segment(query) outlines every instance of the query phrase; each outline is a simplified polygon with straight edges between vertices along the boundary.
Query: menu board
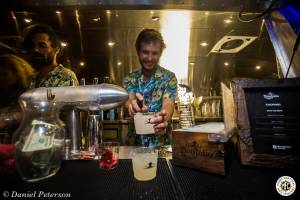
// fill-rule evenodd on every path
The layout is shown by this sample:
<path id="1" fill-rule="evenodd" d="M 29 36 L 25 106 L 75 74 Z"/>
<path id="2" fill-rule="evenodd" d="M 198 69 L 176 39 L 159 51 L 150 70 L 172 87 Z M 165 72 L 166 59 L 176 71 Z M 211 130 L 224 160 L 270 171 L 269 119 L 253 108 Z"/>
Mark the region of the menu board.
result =
<path id="1" fill-rule="evenodd" d="M 286 155 L 291 154 L 300 154 L 300 86 L 294 86 L 292 87 L 280 87 L 248 88 L 244 88 L 244 91 L 250 125 L 250 130 L 253 143 L 253 147 L 255 153 L 261 153 L 282 154 Z"/>

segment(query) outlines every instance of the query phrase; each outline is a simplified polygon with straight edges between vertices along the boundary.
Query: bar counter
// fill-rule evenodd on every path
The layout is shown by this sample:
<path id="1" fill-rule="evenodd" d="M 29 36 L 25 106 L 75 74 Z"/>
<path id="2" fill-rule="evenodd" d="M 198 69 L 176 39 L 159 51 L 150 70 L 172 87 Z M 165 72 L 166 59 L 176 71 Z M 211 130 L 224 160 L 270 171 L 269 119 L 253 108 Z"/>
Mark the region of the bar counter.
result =
<path id="1" fill-rule="evenodd" d="M 245 200 L 272 199 L 299 199 L 299 187 L 290 197 L 284 197 L 277 193 L 275 185 L 278 178 L 282 176 L 290 176 L 295 180 L 296 184 L 300 182 L 300 175 L 295 171 L 290 171 L 283 169 L 273 169 L 257 168 L 241 166 L 235 157 L 230 158 L 227 167 L 227 174 L 224 176 L 216 175 L 184 167 L 177 166 L 173 164 L 172 159 L 159 158 L 156 178 L 150 181 L 141 182 L 134 179 L 131 161 L 128 157 L 131 147 L 121 147 L 120 157 L 121 157 L 118 167 L 113 170 L 108 171 L 99 169 L 97 160 L 64 160 L 60 170 L 55 176 L 38 182 L 30 183 L 26 183 L 22 181 L 16 172 L 6 175 L 2 174 L 0 180 L 1 196 L 7 196 L 11 199 L 22 195 L 28 197 L 53 197 L 51 198 L 63 197 L 71 199 L 85 199 L 89 200 L 96 199 L 179 199 L 189 199 L 193 200 L 204 199 L 241 199 Z"/>

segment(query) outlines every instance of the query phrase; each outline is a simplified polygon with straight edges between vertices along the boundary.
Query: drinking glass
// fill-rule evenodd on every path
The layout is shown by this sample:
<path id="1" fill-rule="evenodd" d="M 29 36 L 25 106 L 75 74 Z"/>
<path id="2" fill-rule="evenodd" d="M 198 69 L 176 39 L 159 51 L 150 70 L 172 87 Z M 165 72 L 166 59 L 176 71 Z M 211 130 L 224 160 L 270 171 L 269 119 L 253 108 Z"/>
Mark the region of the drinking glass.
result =
<path id="1" fill-rule="evenodd" d="M 154 179 L 156 177 L 157 167 L 158 150 L 154 148 L 148 147 L 141 147 L 134 149 L 131 153 L 132 159 L 133 171 L 135 179 L 139 180 L 140 181 L 146 181 Z"/>
<path id="2" fill-rule="evenodd" d="M 115 168 L 116 167 L 117 167 L 119 160 L 119 151 L 120 143 L 118 142 L 103 142 L 99 144 L 98 151 L 98 158 L 99 168 L 101 169 L 110 170 Z"/>

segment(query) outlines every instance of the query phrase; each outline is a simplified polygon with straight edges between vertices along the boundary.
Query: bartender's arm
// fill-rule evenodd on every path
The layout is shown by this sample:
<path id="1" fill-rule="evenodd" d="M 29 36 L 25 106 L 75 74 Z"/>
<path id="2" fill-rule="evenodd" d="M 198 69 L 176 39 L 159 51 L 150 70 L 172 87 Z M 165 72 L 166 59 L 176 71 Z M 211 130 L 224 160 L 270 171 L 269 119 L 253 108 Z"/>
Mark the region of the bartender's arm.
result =
<path id="1" fill-rule="evenodd" d="M 162 108 L 161 112 L 157 112 L 155 115 L 155 116 L 151 121 L 154 125 L 154 129 L 155 133 L 161 132 L 162 131 L 166 129 L 170 120 L 171 120 L 174 110 L 175 101 L 172 99 L 164 99 L 163 102 Z"/>
<path id="2" fill-rule="evenodd" d="M 175 75 L 173 75 L 168 83 L 163 95 L 162 107 L 161 112 L 156 113 L 154 118 L 152 119 L 151 123 L 155 124 L 154 125 L 154 129 L 155 133 L 157 133 L 165 130 L 168 126 L 168 124 L 171 120 L 174 110 L 175 104 L 175 100 L 177 97 L 177 80 Z"/>
<path id="3" fill-rule="evenodd" d="M 163 131 L 168 125 L 168 121 L 171 120 L 173 114 L 174 108 L 174 101 L 175 100 L 167 98 L 169 99 L 164 99 L 162 105 L 162 110 L 159 112 L 155 113 L 154 118 L 152 118 L 151 123 L 155 124 L 154 125 L 154 129 L 155 133 Z M 144 104 L 142 108 L 139 107 L 138 102 L 138 101 L 143 102 L 143 98 L 141 94 L 137 93 L 135 94 L 129 93 L 129 98 L 125 105 L 128 110 L 130 116 L 134 116 L 134 113 L 141 112 L 147 112 L 147 108 Z"/>

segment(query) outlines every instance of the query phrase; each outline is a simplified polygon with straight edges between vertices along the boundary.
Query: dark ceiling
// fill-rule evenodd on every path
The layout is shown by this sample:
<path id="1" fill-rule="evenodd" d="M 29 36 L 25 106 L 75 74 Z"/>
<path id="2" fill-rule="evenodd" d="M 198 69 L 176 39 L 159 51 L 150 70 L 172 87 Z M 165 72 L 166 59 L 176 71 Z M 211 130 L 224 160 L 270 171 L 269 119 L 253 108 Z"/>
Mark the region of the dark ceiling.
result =
<path id="1" fill-rule="evenodd" d="M 127 73 L 140 67 L 137 58 L 134 45 L 137 34 L 144 28 L 154 28 L 160 30 L 164 28 L 163 23 L 165 16 L 175 15 L 183 12 L 188 14 L 190 23 L 188 27 L 190 34 L 188 56 L 188 83 L 197 95 L 206 95 L 211 88 L 218 90 L 220 81 L 227 83 L 234 78 L 272 78 L 277 76 L 276 58 L 267 31 L 261 18 L 248 23 L 238 21 L 238 11 L 219 10 L 171 9 L 141 9 L 141 6 L 137 9 L 104 9 L 104 7 L 86 7 L 74 9 L 73 7 L 65 6 L 47 8 L 43 6 L 33 6 L 23 10 L 20 6 L 0 10 L 0 20 L 2 27 L 0 31 L 0 41 L 11 48 L 0 47 L 0 54 L 11 52 L 21 47 L 18 44 L 20 40 L 22 31 L 30 24 L 39 23 L 51 25 L 67 44 L 60 62 L 74 70 L 79 78 L 86 77 L 89 83 L 93 77 L 99 77 L 101 81 L 105 76 L 109 76 L 114 83 L 121 85 L 124 77 Z M 214 46 L 224 35 L 231 36 L 253 36 L 257 37 L 253 42 L 237 53 L 209 53 Z M 116 44 L 112 47 L 107 45 L 110 40 Z M 257 14 L 251 13 L 246 16 L 251 18 Z M 24 18 L 32 20 L 29 24 L 25 22 Z M 207 42 L 207 46 L 200 46 L 203 41 Z M 225 19 L 230 19 L 231 23 L 224 23 Z M 178 21 L 178 27 L 182 27 L 182 22 Z M 260 70 L 254 68 L 258 65 L 262 66 Z M 81 61 L 85 62 L 85 66 L 80 66 Z M 178 49 L 183 48 L 178 44 Z M 97 17 L 100 21 L 94 21 Z M 62 12 L 58 15 L 56 11 Z M 228 66 L 223 65 L 227 62 Z"/>

